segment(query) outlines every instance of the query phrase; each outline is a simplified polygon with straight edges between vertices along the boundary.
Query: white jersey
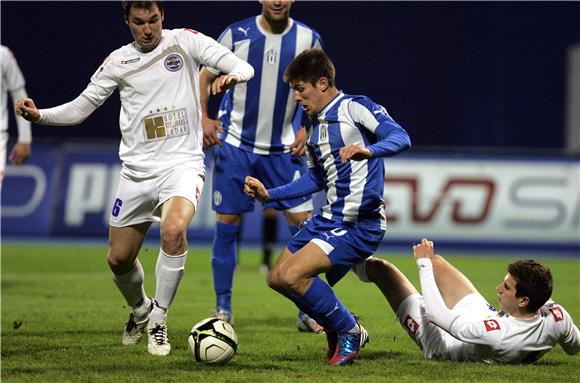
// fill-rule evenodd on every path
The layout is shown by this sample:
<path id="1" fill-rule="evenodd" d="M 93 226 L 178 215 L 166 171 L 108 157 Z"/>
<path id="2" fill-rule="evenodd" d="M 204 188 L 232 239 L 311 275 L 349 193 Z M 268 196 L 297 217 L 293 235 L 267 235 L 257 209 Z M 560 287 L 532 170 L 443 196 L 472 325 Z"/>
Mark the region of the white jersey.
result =
<path id="1" fill-rule="evenodd" d="M 7 47 L 2 45 L 0 46 L 1 82 L 1 107 L 0 130 L 2 144 L 2 148 L 4 148 L 8 139 L 8 91 L 12 94 L 13 99 L 18 98 L 26 97 L 25 86 L 25 80 L 15 58 L 12 53 Z M 17 119 L 19 133 L 18 142 L 31 143 L 31 138 L 30 123 L 21 117 L 16 117 Z"/>
<path id="2" fill-rule="evenodd" d="M 91 78 L 91 82 L 81 95 L 95 106 L 99 106 L 112 94 L 115 89 L 119 90 L 121 105 L 119 120 L 122 136 L 119 153 L 125 169 L 142 176 L 157 170 L 170 167 L 178 162 L 191 161 L 203 165 L 201 112 L 199 96 L 199 67 L 203 64 L 218 68 L 225 73 L 236 74 L 242 83 L 252 77 L 252 68 L 216 41 L 196 31 L 188 29 L 162 30 L 162 36 L 158 45 L 154 50 L 144 53 L 137 49 L 133 42 L 111 53 Z"/>
<path id="3" fill-rule="evenodd" d="M 438 359 L 492 363 L 529 363 L 534 362 L 559 343 L 568 354 L 574 354 L 580 351 L 580 333 L 567 311 L 561 306 L 553 302 L 548 303 L 540 309 L 537 315 L 530 319 L 519 319 L 502 312 L 497 312 L 490 306 L 491 310 L 455 306 L 453 310 L 448 310 L 435 283 L 431 261 L 427 259 L 419 259 L 420 277 L 427 318 L 451 335 L 440 344 L 436 350 L 430 350 L 432 358 Z"/>

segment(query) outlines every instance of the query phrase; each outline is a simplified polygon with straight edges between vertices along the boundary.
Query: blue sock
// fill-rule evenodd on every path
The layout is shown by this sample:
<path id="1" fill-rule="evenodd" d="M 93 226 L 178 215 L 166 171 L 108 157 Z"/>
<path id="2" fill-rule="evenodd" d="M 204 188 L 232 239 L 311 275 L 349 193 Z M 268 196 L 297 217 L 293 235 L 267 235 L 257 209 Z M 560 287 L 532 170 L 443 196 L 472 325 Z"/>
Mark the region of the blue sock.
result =
<path id="1" fill-rule="evenodd" d="M 214 285 L 214 290 L 217 298 L 216 309 L 232 312 L 231 301 L 234 271 L 236 266 L 237 258 L 237 247 L 236 249 L 237 234 L 239 230 L 239 225 L 231 224 L 226 224 L 218 222 L 216 224 L 214 239 L 212 246 L 212 256 L 211 261 Z"/>
<path id="2" fill-rule="evenodd" d="M 299 314 L 301 312 L 306 313 L 309 317 L 313 319 L 320 325 L 325 328 L 329 325 L 326 317 L 315 312 L 312 309 L 304 299 L 304 298 L 296 295 L 292 295 L 292 299 L 296 305 L 300 310 Z"/>
<path id="3" fill-rule="evenodd" d="M 339 300 L 329 285 L 322 281 L 319 277 L 315 277 L 312 284 L 301 298 L 311 309 L 314 314 L 310 316 L 326 328 L 333 329 L 339 334 L 345 334 L 356 325 L 356 321 L 354 317 Z M 326 319 L 320 323 L 319 320 L 322 317 Z M 310 314 L 307 310 L 306 313 Z"/>

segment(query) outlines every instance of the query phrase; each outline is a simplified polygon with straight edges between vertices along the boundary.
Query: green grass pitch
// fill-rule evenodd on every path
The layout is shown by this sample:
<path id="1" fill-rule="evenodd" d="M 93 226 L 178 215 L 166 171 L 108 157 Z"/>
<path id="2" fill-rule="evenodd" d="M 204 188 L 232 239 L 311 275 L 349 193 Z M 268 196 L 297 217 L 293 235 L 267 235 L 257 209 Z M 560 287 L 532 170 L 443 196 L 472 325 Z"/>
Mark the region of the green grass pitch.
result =
<path id="1" fill-rule="evenodd" d="M 239 343 L 238 352 L 227 365 L 215 367 L 196 363 L 187 348 L 187 336 L 194 323 L 211 315 L 214 302 L 210 264 L 209 248 L 192 248 L 188 259 L 185 274 L 168 318 L 169 334 L 173 349 L 169 357 L 153 357 L 146 352 L 146 339 L 136 346 L 125 347 L 120 344 L 122 330 L 129 311 L 113 283 L 106 263 L 104 246 L 86 245 L 13 244 L 2 245 L 1 382 L 306 382 L 521 382 L 541 381 L 552 382 L 580 382 L 580 355 L 570 357 L 558 346 L 536 364 L 525 366 L 507 366 L 427 361 L 422 358 L 418 349 L 403 330 L 377 288 L 371 284 L 363 284 L 350 273 L 334 289 L 348 308 L 359 315 L 370 336 L 370 341 L 354 365 L 333 369 L 325 364 L 325 335 L 298 333 L 295 324 L 296 310 L 289 301 L 267 288 L 264 276 L 258 273 L 259 251 L 242 249 L 241 260 L 235 277 L 234 310 Z M 505 265 L 522 254 L 488 257 L 474 254 L 470 256 L 453 255 L 447 258 L 470 278 L 491 303 L 496 303 L 494 289 L 505 274 Z M 578 324 L 580 320 L 579 258 L 535 257 L 550 266 L 555 276 L 554 299 L 566 307 Z M 154 270 L 158 245 L 145 245 L 140 255 L 146 274 L 146 289 L 149 296 L 154 294 Z M 416 284 L 418 275 L 410 251 L 406 254 L 378 253 L 394 263 Z"/>

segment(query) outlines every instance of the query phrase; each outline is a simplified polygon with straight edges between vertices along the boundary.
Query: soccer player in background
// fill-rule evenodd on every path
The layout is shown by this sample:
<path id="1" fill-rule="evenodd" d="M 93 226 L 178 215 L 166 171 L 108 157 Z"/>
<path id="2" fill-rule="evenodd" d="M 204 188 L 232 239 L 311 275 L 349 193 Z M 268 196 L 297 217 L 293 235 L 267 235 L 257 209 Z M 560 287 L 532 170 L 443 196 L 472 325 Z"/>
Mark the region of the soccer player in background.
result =
<path id="1" fill-rule="evenodd" d="M 2 114 L 0 120 L 0 144 L 1 148 L 0 159 L 0 189 L 4 177 L 6 162 L 6 156 L 7 144 L 9 135 L 8 130 L 8 91 L 13 101 L 27 97 L 24 78 L 15 57 L 8 47 L 0 45 L 0 62 L 2 75 L 1 80 L 1 107 Z M 16 120 L 18 131 L 18 139 L 11 152 L 8 159 L 15 165 L 20 165 L 27 161 L 30 156 L 32 139 L 30 122 L 16 114 Z"/>
<path id="2" fill-rule="evenodd" d="M 232 288 L 237 255 L 237 241 L 240 225 L 241 215 L 254 210 L 254 201 L 243 193 L 244 177 L 250 175 L 261 178 L 269 188 L 286 184 L 307 171 L 302 157 L 304 153 L 305 129 L 301 126 L 302 112 L 292 99 L 290 88 L 283 81 L 283 73 L 289 62 L 305 49 L 322 46 L 322 39 L 315 30 L 289 17 L 292 1 L 262 1 L 262 13 L 234 23 L 226 28 L 218 40 L 242 59 L 246 60 L 255 68 L 256 74 L 252 80 L 229 89 L 222 98 L 219 114 L 219 121 L 210 119 L 207 108 L 209 95 L 208 86 L 220 72 L 210 66 L 202 70 L 200 82 L 205 147 L 220 144 L 216 149 L 212 183 L 213 202 L 212 207 L 216 214 L 216 221 L 211 260 L 216 298 L 216 317 L 232 322 Z M 264 209 L 273 208 L 283 211 L 292 235 L 298 230 L 299 224 L 311 216 L 312 202 L 309 197 L 265 203 Z M 321 329 L 315 322 L 299 313 L 300 317 L 314 330 Z"/>
<path id="3" fill-rule="evenodd" d="M 393 156 L 410 147 L 410 140 L 406 131 L 390 117 L 386 109 L 364 96 L 346 95 L 336 88 L 334 65 L 321 49 L 309 49 L 297 56 L 287 68 L 284 77 L 293 90 L 294 97 L 311 119 L 306 145 L 309 171 L 290 184 L 268 189 L 256 178 L 247 176 L 244 191 L 262 202 L 275 201 L 306 196 L 321 190 L 326 190 L 327 204 L 301 230 L 290 239 L 268 276 L 268 285 L 294 302 L 296 306 L 325 328 L 329 347 L 327 355 L 331 365 L 343 365 L 353 361 L 368 338 L 367 333 L 352 314 L 340 301 L 331 288 L 354 266 L 376 251 L 386 231 L 385 203 L 383 198 L 384 184 L 384 157 Z M 325 272 L 328 284 L 318 277 Z"/>
<path id="4" fill-rule="evenodd" d="M 371 256 L 353 269 L 364 282 L 374 282 L 386 297 L 401 324 L 420 348 L 425 358 L 458 361 L 472 361 L 488 363 L 533 363 L 558 343 L 570 355 L 580 352 L 580 333 L 567 311 L 550 299 L 552 292 L 552 275 L 548 268 L 531 260 L 519 260 L 507 266 L 507 274 L 496 289 L 500 308 L 499 313 L 483 298 L 467 277 L 434 251 L 433 243 L 425 238 L 421 243 L 412 247 L 419 270 L 422 296 L 405 276 L 391 263 Z"/>
<path id="5" fill-rule="evenodd" d="M 121 134 L 120 155 L 123 165 L 119 179 L 119 184 L 110 219 L 108 262 L 113 274 L 113 280 L 132 310 L 121 341 L 126 345 L 137 344 L 147 330 L 149 354 L 168 355 L 171 348 L 167 333 L 167 314 L 183 274 L 188 248 L 186 229 L 194 215 L 205 178 L 204 155 L 202 151 L 203 138 L 199 96 L 198 67 L 203 64 L 218 68 L 225 74 L 212 83 L 213 92 L 218 93 L 237 83 L 249 80 L 253 74 L 253 68 L 214 40 L 196 31 L 188 29 L 163 30 L 162 25 L 164 18 L 163 1 L 122 1 L 125 21 L 135 40 L 111 53 L 93 75 L 87 88 L 75 100 L 53 108 L 38 110 L 30 98 L 17 101 L 16 109 L 18 114 L 29 120 L 48 125 L 72 125 L 80 123 L 92 113 L 118 88 L 121 100 L 120 123 Z M 137 255 L 152 221 L 160 221 L 161 244 L 156 266 L 156 287 L 154 300 L 148 298 L 143 287 L 144 273 Z"/>

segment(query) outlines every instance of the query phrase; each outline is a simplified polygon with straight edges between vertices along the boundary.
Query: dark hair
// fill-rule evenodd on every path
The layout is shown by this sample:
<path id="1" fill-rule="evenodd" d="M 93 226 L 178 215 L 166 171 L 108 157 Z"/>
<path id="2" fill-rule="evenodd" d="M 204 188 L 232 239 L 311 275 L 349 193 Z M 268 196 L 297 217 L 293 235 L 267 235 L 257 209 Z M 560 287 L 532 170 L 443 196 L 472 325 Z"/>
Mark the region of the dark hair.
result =
<path id="1" fill-rule="evenodd" d="M 322 49 L 312 48 L 303 51 L 289 64 L 284 73 L 284 82 L 293 83 L 299 81 L 303 81 L 315 85 L 318 80 L 323 77 L 328 79 L 329 86 L 335 86 L 335 67 L 330 59 Z"/>
<path id="2" fill-rule="evenodd" d="M 128 17 L 132 8 L 145 9 L 150 11 L 154 4 L 156 4 L 161 14 L 163 14 L 163 1 L 122 1 L 122 6 L 125 18 L 129 18 Z"/>
<path id="3" fill-rule="evenodd" d="M 532 260 L 525 259 L 514 262 L 507 266 L 508 273 L 513 276 L 516 281 L 516 292 L 515 296 L 519 298 L 524 297 L 528 297 L 529 301 L 527 308 L 527 312 L 536 312 L 551 297 L 553 285 L 552 275 L 550 269 Z"/>

